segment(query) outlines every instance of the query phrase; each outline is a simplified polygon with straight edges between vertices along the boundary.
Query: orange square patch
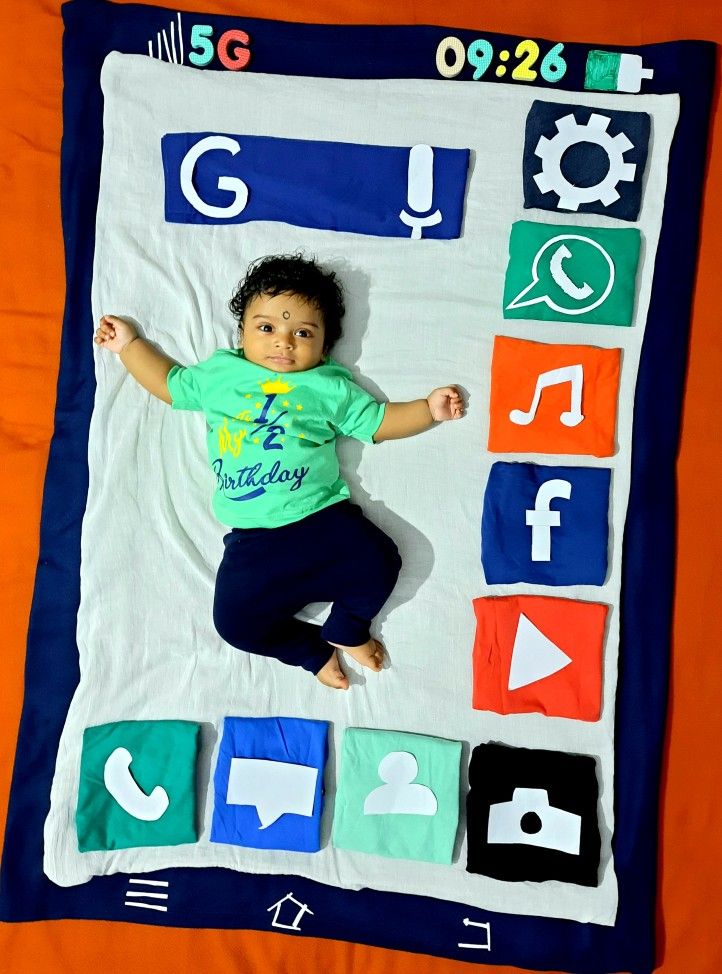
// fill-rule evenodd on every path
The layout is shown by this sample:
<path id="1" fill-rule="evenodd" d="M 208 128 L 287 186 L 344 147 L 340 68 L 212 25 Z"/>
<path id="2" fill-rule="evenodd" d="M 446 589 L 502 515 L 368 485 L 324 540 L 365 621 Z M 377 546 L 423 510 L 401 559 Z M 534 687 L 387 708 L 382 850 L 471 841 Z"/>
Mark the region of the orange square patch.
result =
<path id="1" fill-rule="evenodd" d="M 490 416 L 488 448 L 491 452 L 589 455 L 603 457 L 614 455 L 621 348 L 606 349 L 593 346 L 548 344 L 498 336 L 494 340 L 491 376 Z"/>
<path id="2" fill-rule="evenodd" d="M 520 713 L 537 713 L 586 721 L 599 720 L 601 701 L 603 648 L 608 605 L 542 596 L 481 597 L 472 601 L 477 622 L 473 654 L 473 708 L 505 714 Z"/>

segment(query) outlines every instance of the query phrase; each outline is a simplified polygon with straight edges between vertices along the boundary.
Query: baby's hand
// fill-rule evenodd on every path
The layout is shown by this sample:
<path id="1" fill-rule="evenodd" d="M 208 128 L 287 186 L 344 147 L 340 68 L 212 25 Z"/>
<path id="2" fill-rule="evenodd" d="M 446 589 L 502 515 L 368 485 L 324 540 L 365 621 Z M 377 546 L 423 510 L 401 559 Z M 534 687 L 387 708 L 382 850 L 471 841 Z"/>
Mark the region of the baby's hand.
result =
<path id="1" fill-rule="evenodd" d="M 101 319 L 94 338 L 96 344 L 118 354 L 132 341 L 139 336 L 135 327 L 119 317 L 112 315 L 104 315 Z"/>
<path id="2" fill-rule="evenodd" d="M 464 404 L 463 399 L 457 387 L 453 386 L 446 386 L 434 390 L 426 397 L 433 420 L 438 422 L 463 418 L 464 413 Z"/>

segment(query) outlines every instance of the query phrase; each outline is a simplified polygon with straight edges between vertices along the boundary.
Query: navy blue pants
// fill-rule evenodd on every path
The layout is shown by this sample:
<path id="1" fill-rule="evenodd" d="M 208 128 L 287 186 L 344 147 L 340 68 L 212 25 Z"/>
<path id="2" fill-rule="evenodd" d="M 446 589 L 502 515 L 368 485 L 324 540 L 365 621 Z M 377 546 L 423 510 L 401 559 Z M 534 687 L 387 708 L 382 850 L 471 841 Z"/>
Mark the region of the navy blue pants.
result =
<path id="1" fill-rule="evenodd" d="M 234 529 L 224 537 L 225 551 L 215 582 L 214 623 L 223 640 L 244 651 L 270 657 L 317 673 L 331 657 L 334 648 L 329 643 L 351 646 L 360 645 L 370 638 L 369 625 L 394 588 L 402 563 L 394 541 L 365 517 L 358 506 L 343 500 L 294 523 L 277 528 Z M 331 612 L 323 627 L 295 619 L 294 615 L 311 602 L 333 602 Z"/>

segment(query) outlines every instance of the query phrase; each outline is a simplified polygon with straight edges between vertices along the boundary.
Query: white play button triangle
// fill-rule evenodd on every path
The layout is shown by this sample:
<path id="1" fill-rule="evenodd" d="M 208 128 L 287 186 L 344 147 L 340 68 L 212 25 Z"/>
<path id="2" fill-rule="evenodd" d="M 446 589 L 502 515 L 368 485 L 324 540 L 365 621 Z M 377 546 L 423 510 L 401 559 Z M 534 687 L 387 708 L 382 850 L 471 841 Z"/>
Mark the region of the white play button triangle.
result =
<path id="1" fill-rule="evenodd" d="M 514 690 L 545 678 L 559 671 L 572 662 L 571 658 L 537 628 L 524 614 L 520 613 L 518 625 L 513 648 L 508 687 L 509 690 Z"/>

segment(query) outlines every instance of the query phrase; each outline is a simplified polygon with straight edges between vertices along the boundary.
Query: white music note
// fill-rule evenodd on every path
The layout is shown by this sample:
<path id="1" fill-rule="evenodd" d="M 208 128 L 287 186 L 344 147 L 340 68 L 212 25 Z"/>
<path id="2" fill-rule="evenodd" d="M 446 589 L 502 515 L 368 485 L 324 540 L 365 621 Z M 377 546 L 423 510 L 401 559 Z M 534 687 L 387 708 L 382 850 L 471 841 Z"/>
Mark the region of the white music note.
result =
<path id="1" fill-rule="evenodd" d="M 533 398 L 530 408 L 526 411 L 515 409 L 509 413 L 510 420 L 515 424 L 524 426 L 530 424 L 535 418 L 543 390 L 549 387 L 567 382 L 571 384 L 570 397 L 571 395 L 570 410 L 561 413 L 560 420 L 566 427 L 575 427 L 583 421 L 584 417 L 581 411 L 581 406 L 583 386 L 583 368 L 582 364 L 577 364 L 547 371 L 540 374 L 537 379 Z"/>

